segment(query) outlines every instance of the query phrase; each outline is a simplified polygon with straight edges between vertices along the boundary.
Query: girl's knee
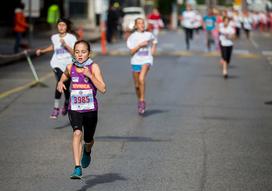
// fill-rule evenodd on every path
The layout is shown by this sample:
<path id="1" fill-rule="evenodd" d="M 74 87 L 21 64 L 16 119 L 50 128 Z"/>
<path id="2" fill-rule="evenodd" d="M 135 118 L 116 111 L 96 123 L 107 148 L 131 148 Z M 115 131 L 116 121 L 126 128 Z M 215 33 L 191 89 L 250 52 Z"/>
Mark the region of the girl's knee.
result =
<path id="1" fill-rule="evenodd" d="M 80 130 L 75 130 L 73 133 L 74 136 L 82 136 L 82 131 Z"/>
<path id="2" fill-rule="evenodd" d="M 144 77 L 140 77 L 139 80 L 139 85 L 144 85 L 145 81 Z"/>

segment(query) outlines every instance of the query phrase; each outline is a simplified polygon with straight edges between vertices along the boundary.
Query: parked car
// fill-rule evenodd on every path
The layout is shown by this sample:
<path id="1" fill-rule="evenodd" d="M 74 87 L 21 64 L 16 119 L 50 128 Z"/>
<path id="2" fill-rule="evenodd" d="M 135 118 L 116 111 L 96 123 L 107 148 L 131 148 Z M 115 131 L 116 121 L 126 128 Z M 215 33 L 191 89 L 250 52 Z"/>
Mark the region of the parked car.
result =
<path id="1" fill-rule="evenodd" d="M 124 15 L 122 24 L 122 28 L 124 32 L 131 31 L 134 27 L 134 23 L 135 19 L 140 17 L 141 18 L 146 19 L 144 9 L 141 7 L 127 7 L 123 8 L 123 13 Z"/>

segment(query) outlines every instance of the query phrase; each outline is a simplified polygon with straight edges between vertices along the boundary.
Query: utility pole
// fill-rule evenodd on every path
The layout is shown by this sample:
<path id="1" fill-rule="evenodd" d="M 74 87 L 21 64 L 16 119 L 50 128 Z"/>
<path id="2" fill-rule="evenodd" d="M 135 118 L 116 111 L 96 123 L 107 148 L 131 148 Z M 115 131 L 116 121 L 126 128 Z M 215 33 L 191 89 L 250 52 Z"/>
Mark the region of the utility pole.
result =
<path id="1" fill-rule="evenodd" d="M 247 9 L 247 1 L 245 0 L 240 0 L 242 1 L 241 4 L 242 11 L 246 11 Z"/>
<path id="2" fill-rule="evenodd" d="M 28 13 L 29 19 L 29 49 L 32 45 L 33 33 L 33 29 L 32 14 L 32 0 L 29 0 L 29 5 L 28 9 L 29 15 Z"/>
<path id="3" fill-rule="evenodd" d="M 217 4 L 217 0 L 206 0 L 207 9 L 208 8 L 214 8 L 216 5 Z"/>

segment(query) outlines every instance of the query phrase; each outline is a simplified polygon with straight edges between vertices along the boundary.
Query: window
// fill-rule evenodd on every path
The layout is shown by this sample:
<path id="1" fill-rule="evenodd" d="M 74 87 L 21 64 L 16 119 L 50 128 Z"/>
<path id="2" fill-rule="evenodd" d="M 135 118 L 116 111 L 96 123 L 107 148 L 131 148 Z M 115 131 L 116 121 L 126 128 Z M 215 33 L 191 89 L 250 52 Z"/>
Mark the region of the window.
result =
<path id="1" fill-rule="evenodd" d="M 82 18 L 83 17 L 87 18 L 88 16 L 88 4 L 87 0 L 70 0 L 69 3 L 69 11 L 70 17 Z"/>

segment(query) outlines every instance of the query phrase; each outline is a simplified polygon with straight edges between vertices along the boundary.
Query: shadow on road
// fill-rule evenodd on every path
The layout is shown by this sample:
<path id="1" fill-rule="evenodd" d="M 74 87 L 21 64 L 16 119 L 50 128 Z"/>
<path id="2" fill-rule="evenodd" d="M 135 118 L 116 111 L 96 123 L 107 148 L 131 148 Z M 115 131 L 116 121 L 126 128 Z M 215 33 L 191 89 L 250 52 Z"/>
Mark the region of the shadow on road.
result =
<path id="1" fill-rule="evenodd" d="M 60 126 L 54 127 L 54 129 L 59 130 L 59 129 L 63 129 L 70 126 L 70 123 L 69 122 L 65 124 Z"/>
<path id="2" fill-rule="evenodd" d="M 143 116 L 143 117 L 147 117 L 155 114 L 161 114 L 159 113 L 169 112 L 165 110 L 161 110 L 155 109 L 153 110 L 146 110 L 146 111 Z"/>
<path id="3" fill-rule="evenodd" d="M 123 181 L 128 180 L 120 175 L 121 174 L 115 173 L 106 173 L 108 174 L 98 175 L 92 175 L 86 176 L 82 178 L 83 182 L 87 185 L 85 185 L 79 190 L 76 191 L 86 191 L 86 190 L 99 184 L 111 183 L 117 181 Z"/>
<path id="4" fill-rule="evenodd" d="M 117 141 L 116 142 L 120 141 L 133 142 L 169 142 L 170 140 L 154 139 L 150 137 L 143 137 L 133 136 L 129 137 L 123 136 L 125 137 L 121 136 L 100 136 L 95 138 L 96 141 L 107 142 L 113 142 Z"/>
<path id="5" fill-rule="evenodd" d="M 238 79 L 239 77 L 235 75 L 229 74 L 228 77 L 228 79 Z"/>
<path id="6" fill-rule="evenodd" d="M 263 103 L 266 105 L 272 105 L 272 100 L 271 101 L 267 101 Z"/>
<path id="7" fill-rule="evenodd" d="M 209 77 L 215 78 L 219 78 L 224 79 L 222 75 L 218 73 L 219 74 L 208 74 L 203 76 L 207 77 L 211 78 Z M 228 73 L 228 79 L 239 79 L 239 76 L 235 75 L 234 75 L 230 73 L 229 75 Z"/>

